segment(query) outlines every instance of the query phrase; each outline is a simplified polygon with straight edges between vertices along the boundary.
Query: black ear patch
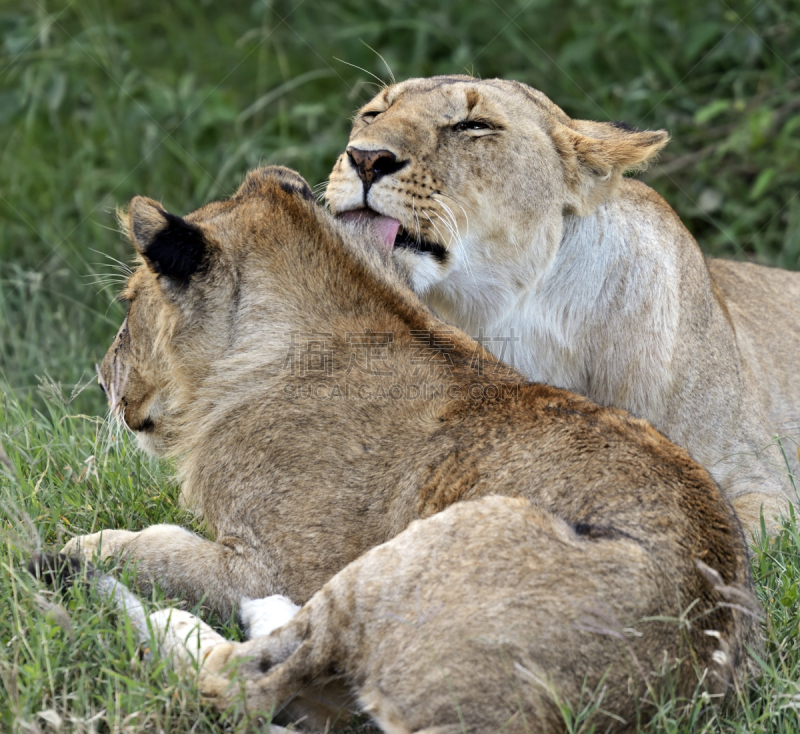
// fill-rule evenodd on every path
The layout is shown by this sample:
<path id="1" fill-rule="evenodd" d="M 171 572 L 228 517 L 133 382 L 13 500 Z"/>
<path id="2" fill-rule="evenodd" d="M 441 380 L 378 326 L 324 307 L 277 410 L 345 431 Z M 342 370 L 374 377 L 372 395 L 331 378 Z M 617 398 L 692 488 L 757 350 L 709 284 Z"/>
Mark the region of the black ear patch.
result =
<path id="1" fill-rule="evenodd" d="M 142 253 L 156 273 L 166 276 L 184 284 L 201 266 L 205 257 L 207 246 L 200 228 L 186 221 L 182 218 L 162 210 L 161 214 L 166 222 L 166 226 L 157 231 Z M 133 222 L 133 235 L 137 238 L 136 222 Z"/>
<path id="2" fill-rule="evenodd" d="M 295 180 L 289 181 L 281 178 L 279 184 L 284 191 L 291 194 L 298 194 L 307 200 L 316 203 L 316 200 L 310 187 L 304 180 L 300 179 L 300 181 Z"/>
<path id="3" fill-rule="evenodd" d="M 290 194 L 297 194 L 309 201 L 316 203 L 316 199 L 311 188 L 302 176 L 294 170 L 279 166 L 269 168 L 271 174 L 277 179 L 282 190 Z"/>
<path id="4" fill-rule="evenodd" d="M 626 121 L 613 121 L 609 123 L 609 124 L 618 129 L 627 132 L 641 132 L 641 130 L 631 125 Z"/>

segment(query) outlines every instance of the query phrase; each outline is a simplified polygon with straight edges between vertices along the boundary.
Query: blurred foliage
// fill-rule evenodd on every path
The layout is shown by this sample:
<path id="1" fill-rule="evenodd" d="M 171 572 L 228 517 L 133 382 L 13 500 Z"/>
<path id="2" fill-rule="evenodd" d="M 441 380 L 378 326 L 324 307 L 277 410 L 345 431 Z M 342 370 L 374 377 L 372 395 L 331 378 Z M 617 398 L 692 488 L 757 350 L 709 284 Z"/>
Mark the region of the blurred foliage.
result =
<path id="1" fill-rule="evenodd" d="M 115 263 L 99 253 L 128 261 L 128 246 L 115 234 L 114 208 L 140 192 L 162 199 L 180 213 L 233 190 L 247 168 L 276 161 L 295 167 L 313 183 L 322 182 L 346 140 L 351 112 L 376 92 L 378 80 L 453 72 L 520 79 L 544 91 L 574 117 L 623 120 L 640 127 L 667 128 L 674 137 L 660 163 L 644 175 L 673 205 L 707 252 L 800 269 L 800 1 L 762 0 L 758 2 L 618 0 L 610 2 L 410 0 L 310 2 L 306 0 L 189 1 L 34 0 L 28 4 L 0 4 L 0 238 L 0 378 L 17 389 L 30 390 L 45 369 L 72 383 L 100 356 L 120 314 L 110 294 L 93 283 Z"/>

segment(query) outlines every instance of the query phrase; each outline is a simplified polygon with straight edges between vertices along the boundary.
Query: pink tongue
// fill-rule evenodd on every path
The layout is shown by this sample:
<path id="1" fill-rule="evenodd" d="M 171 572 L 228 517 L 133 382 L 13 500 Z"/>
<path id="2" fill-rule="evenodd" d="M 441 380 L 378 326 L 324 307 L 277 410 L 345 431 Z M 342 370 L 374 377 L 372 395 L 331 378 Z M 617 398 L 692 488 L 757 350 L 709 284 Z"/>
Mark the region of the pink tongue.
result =
<path id="1" fill-rule="evenodd" d="M 383 246 L 390 252 L 393 247 L 398 231 L 401 225 L 398 220 L 383 216 L 379 216 L 372 220 L 371 226 L 378 236 Z"/>
<path id="2" fill-rule="evenodd" d="M 398 220 L 380 215 L 372 210 L 368 209 L 359 209 L 342 213 L 339 218 L 349 221 L 362 221 L 369 222 L 370 227 L 378 238 L 382 250 L 387 252 L 392 250 L 399 229 L 401 225 Z"/>

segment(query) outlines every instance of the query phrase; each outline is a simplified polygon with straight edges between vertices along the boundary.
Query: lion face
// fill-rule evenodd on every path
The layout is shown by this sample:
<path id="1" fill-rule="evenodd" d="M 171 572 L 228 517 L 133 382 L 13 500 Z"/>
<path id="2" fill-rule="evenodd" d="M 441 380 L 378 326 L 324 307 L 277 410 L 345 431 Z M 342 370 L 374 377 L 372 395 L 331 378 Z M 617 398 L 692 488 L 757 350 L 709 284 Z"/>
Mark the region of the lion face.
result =
<path id="1" fill-rule="evenodd" d="M 236 334 L 236 309 L 248 305 L 242 294 L 249 278 L 255 279 L 254 269 L 247 269 L 247 262 L 269 263 L 270 255 L 280 254 L 275 244 L 285 223 L 275 212 L 281 212 L 284 219 L 293 215 L 289 202 L 305 205 L 315 198 L 305 181 L 297 174 L 281 167 L 267 167 L 251 172 L 232 199 L 212 203 L 182 218 L 166 212 L 160 204 L 144 197 L 134 197 L 122 222 L 141 261 L 119 299 L 129 302 L 129 312 L 99 368 L 99 380 L 115 418 L 135 433 L 142 449 L 156 456 L 171 452 L 174 421 L 193 399 L 211 365 L 223 356 Z M 253 224 L 271 225 L 276 237 L 254 237 Z M 270 279 L 262 277 L 259 286 L 263 289 Z"/>
<path id="2" fill-rule="evenodd" d="M 99 369 L 99 382 L 107 397 L 112 412 L 122 424 L 136 433 L 141 447 L 150 454 L 160 453 L 163 428 L 163 397 L 166 385 L 165 357 L 156 352 L 157 335 L 162 303 L 159 299 L 155 280 L 143 266 L 132 275 L 120 299 L 129 303 L 129 311 Z"/>
<path id="3" fill-rule="evenodd" d="M 566 215 L 587 215 L 612 195 L 626 169 L 641 165 L 667 142 L 667 133 L 634 131 L 621 125 L 572 120 L 542 93 L 516 82 L 455 76 L 410 80 L 385 89 L 357 113 L 347 148 L 334 165 L 326 195 L 333 214 L 347 218 L 370 218 L 395 258 L 411 271 L 413 287 L 446 317 L 452 314 L 448 303 L 459 302 L 459 324 L 470 328 L 470 311 L 486 316 L 486 311 L 505 309 L 507 298 L 521 286 L 531 287 L 552 262 L 563 235 Z"/>

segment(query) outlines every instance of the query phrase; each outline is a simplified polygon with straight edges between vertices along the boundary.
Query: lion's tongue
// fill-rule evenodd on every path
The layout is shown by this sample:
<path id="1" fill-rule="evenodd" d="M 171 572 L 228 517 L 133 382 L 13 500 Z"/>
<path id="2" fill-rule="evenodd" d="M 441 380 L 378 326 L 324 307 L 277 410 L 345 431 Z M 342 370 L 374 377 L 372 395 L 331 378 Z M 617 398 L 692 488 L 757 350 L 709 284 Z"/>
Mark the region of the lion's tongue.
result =
<path id="1" fill-rule="evenodd" d="M 388 217 L 383 216 L 370 209 L 360 209 L 341 213 L 339 218 L 349 221 L 362 221 L 367 222 L 379 240 L 380 244 L 382 250 L 389 251 L 393 248 L 397 234 L 401 225 L 398 220 Z"/>
<path id="2" fill-rule="evenodd" d="M 380 215 L 371 221 L 371 226 L 377 235 L 382 245 L 388 250 L 392 249 L 401 224 L 398 220 Z"/>

